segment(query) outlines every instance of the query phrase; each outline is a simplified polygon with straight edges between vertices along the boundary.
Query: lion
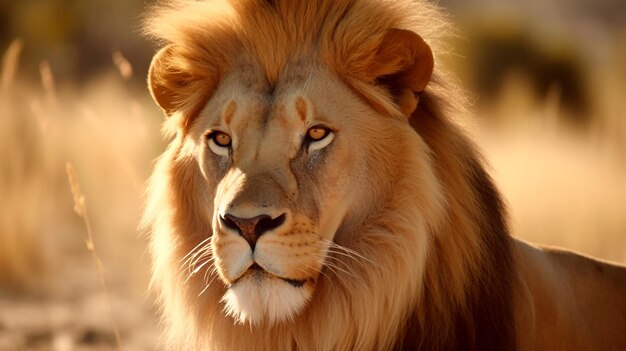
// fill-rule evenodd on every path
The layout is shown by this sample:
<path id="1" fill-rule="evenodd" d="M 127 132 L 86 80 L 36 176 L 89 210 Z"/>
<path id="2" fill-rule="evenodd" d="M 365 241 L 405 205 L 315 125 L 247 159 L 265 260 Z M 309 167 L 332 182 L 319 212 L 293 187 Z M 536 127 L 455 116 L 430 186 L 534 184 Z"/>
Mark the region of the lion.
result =
<path id="1" fill-rule="evenodd" d="M 167 333 L 164 342 L 170 350 L 615 350 L 626 346 L 626 268 L 563 251 L 538 247 L 513 238 L 508 230 L 505 207 L 478 151 L 457 122 L 468 114 L 462 90 L 439 63 L 450 26 L 444 14 L 428 1 L 338 0 L 213 0 L 167 2 L 155 6 L 146 18 L 147 33 L 163 44 L 150 65 L 148 84 L 153 98 L 165 113 L 164 133 L 171 142 L 157 162 L 150 181 L 143 224 L 150 237 L 153 280 Z"/>

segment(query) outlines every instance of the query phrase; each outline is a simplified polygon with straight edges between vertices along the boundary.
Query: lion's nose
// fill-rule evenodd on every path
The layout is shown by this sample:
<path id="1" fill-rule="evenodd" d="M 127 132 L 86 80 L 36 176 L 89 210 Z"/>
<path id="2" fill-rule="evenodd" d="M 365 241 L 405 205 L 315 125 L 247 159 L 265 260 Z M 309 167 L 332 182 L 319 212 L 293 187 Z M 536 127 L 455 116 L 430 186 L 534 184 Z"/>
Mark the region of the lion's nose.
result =
<path id="1" fill-rule="evenodd" d="M 220 221 L 227 227 L 238 232 L 249 244 L 253 251 L 259 237 L 268 231 L 278 228 L 285 222 L 286 215 L 284 214 L 274 218 L 268 215 L 261 215 L 251 218 L 240 218 L 226 213 L 224 216 L 220 216 Z"/>

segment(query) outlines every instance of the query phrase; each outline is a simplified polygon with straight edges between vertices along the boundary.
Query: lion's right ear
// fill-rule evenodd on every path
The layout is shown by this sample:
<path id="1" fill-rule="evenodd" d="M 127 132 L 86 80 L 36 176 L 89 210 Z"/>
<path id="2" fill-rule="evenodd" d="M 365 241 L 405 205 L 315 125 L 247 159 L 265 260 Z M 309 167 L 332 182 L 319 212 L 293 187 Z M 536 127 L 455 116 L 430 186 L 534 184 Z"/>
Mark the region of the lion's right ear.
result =
<path id="1" fill-rule="evenodd" d="M 165 112 L 168 115 L 172 114 L 176 109 L 175 103 L 176 99 L 175 85 L 176 75 L 168 69 L 170 65 L 169 62 L 172 56 L 172 46 L 166 46 L 157 52 L 152 59 L 148 73 L 148 87 L 154 100 Z"/>
<path id="2" fill-rule="evenodd" d="M 220 60 L 213 58 L 213 60 L 206 59 L 173 44 L 171 44 L 159 50 L 155 55 L 151 63 L 148 75 L 148 86 L 154 100 L 165 112 L 168 117 L 180 112 L 179 126 L 186 130 L 189 128 L 193 119 L 200 111 L 213 93 L 220 79 L 220 68 L 214 64 Z"/>
<path id="3" fill-rule="evenodd" d="M 174 50 L 172 45 L 168 45 L 157 52 L 151 62 L 148 75 L 148 86 L 152 96 L 155 101 L 165 112 L 169 116 L 180 107 L 181 98 L 177 93 L 180 84 L 187 78 L 184 73 L 176 70 L 173 63 L 174 55 Z"/>

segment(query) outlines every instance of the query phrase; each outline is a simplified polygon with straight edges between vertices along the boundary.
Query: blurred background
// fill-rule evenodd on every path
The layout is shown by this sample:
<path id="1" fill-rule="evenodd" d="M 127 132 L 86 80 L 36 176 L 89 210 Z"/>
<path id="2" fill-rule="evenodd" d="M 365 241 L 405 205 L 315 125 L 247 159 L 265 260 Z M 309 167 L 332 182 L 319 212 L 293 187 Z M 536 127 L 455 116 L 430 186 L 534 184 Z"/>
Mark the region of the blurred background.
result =
<path id="1" fill-rule="evenodd" d="M 161 112 L 154 106 L 145 87 L 145 76 L 155 46 L 140 37 L 137 27 L 147 1 L 65 0 L 0 0 L 0 252 L 0 350 L 108 350 L 117 348 L 116 328 L 124 350 L 157 350 L 159 334 L 151 296 L 147 294 L 149 262 L 145 240 L 136 229 L 141 213 L 143 184 L 150 174 L 153 161 L 166 146 L 160 135 Z M 457 37 L 450 40 L 450 54 L 442 58 L 469 92 L 476 117 L 464 122 L 487 156 L 492 173 L 509 205 L 514 235 L 535 242 L 566 247 L 609 260 L 626 262 L 626 61 L 626 3 L 622 0 L 472 0 L 439 0 L 440 5 L 448 9 L 457 25 Z M 66 162 L 71 162 L 75 172 L 76 207 L 66 174 Z"/>

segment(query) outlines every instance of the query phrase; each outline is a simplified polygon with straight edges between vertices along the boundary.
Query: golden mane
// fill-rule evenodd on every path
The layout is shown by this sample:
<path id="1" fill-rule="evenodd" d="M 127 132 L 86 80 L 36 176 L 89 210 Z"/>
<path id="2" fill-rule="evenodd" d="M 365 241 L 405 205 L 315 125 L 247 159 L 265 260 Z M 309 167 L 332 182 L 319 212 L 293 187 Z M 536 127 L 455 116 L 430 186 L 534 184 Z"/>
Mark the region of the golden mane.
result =
<path id="1" fill-rule="evenodd" d="M 372 84 L 377 75 L 384 75 L 385 71 L 393 72 L 398 62 L 387 62 L 375 72 L 371 71 L 376 50 L 389 29 L 407 29 L 419 34 L 433 50 L 436 56 L 445 53 L 441 39 L 448 36 L 451 28 L 444 14 L 427 1 L 379 1 L 359 0 L 343 1 L 245 1 L 212 0 L 208 1 L 166 1 L 149 11 L 144 22 L 144 33 L 167 46 L 172 53 L 164 63 L 167 72 L 178 73 L 178 80 L 162 81 L 176 93 L 176 111 L 193 116 L 212 93 L 220 77 L 231 68 L 232 57 L 245 56 L 259 65 L 269 84 L 274 84 L 287 65 L 312 56 L 317 57 L 356 90 L 387 112 L 397 116 L 402 115 L 383 89 Z M 436 65 L 428 95 L 442 95 L 439 103 L 463 108 L 463 96 L 445 73 Z"/>
<path id="2" fill-rule="evenodd" d="M 413 253 L 398 249 L 397 262 L 376 262 L 374 252 L 367 252 L 381 268 L 359 269 L 360 279 L 325 286 L 308 308 L 304 323 L 282 324 L 270 329 L 228 325 L 221 310 L 212 309 L 205 301 L 220 298 L 223 291 L 206 291 L 203 298 L 178 290 L 187 284 L 178 276 L 179 261 L 190 249 L 181 237 L 193 233 L 206 233 L 212 230 L 199 213 L 202 206 L 195 194 L 202 180 L 194 160 L 185 151 L 184 137 L 225 73 L 233 69 L 231 57 L 245 57 L 258 64 L 269 85 L 273 85 L 287 66 L 306 57 L 317 57 L 360 96 L 381 112 L 395 118 L 406 118 L 386 89 L 374 83 L 377 77 L 397 70 L 393 61 L 371 72 L 372 61 L 385 34 L 389 29 L 406 29 L 419 34 L 433 50 L 436 62 L 445 50 L 440 40 L 450 32 L 446 17 L 434 6 L 424 1 L 341 0 L 333 1 L 170 1 L 154 8 L 146 19 L 146 33 L 165 44 L 169 53 L 159 68 L 167 77 L 151 75 L 151 86 L 166 89 L 157 99 L 167 98 L 170 109 L 165 133 L 178 134 L 158 163 L 151 181 L 144 224 L 151 233 L 151 248 L 154 259 L 154 284 L 160 296 L 172 348 L 185 349 L 219 339 L 216 349 L 226 349 L 236 341 L 249 340 L 248 348 L 285 350 L 290 349 L 414 349 L 416 344 L 426 350 L 515 350 L 515 330 L 512 301 L 513 257 L 502 203 L 472 144 L 452 121 L 464 114 L 464 97 L 453 81 L 436 63 L 432 79 L 419 98 L 419 105 L 410 117 L 410 123 L 427 145 L 443 194 L 444 217 L 428 221 L 431 249 L 428 253 L 423 281 L 410 292 L 397 293 L 403 300 L 380 301 L 381 291 L 395 288 L 390 281 L 403 278 L 403 266 Z M 388 234 L 411 230 L 409 219 L 413 214 L 399 205 L 378 218 L 379 235 L 367 238 L 372 245 L 381 243 Z M 387 306 L 390 312 L 387 316 L 368 312 L 370 308 L 382 313 L 376 306 Z M 357 314 L 346 306 L 361 306 Z M 192 307 L 206 312 L 201 316 Z M 315 301 L 330 303 L 324 307 Z"/>

